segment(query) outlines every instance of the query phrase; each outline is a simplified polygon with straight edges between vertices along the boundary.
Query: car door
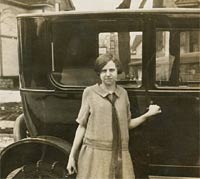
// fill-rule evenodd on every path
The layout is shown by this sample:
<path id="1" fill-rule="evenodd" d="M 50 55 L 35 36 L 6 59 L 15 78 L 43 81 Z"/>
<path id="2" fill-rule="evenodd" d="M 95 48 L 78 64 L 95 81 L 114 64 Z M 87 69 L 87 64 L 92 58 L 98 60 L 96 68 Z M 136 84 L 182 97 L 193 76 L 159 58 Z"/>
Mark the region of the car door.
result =
<path id="1" fill-rule="evenodd" d="M 156 175 L 163 175 L 199 177 L 199 155 L 199 148 L 200 144 L 199 135 L 199 93 L 200 71 L 199 65 L 200 53 L 200 40 L 199 20 L 196 18 L 185 18 L 181 17 L 180 19 L 176 17 L 177 18 L 169 18 L 165 23 L 166 25 L 155 23 L 155 39 L 156 45 L 153 60 L 147 68 L 150 72 L 149 77 L 150 82 L 147 95 L 150 101 L 161 106 L 162 114 L 151 118 L 148 122 L 148 139 L 149 145 L 148 149 L 149 159 L 150 173 Z"/>

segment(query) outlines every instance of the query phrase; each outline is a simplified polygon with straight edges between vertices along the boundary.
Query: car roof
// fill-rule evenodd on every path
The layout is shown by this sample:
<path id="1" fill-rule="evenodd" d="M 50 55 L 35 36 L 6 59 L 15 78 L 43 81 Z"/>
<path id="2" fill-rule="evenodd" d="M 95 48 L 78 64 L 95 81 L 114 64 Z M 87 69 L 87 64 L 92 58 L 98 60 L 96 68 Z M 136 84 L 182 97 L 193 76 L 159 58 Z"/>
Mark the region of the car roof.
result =
<path id="1" fill-rule="evenodd" d="M 45 17 L 58 16 L 77 16 L 91 15 L 95 16 L 102 15 L 118 15 L 116 14 L 123 15 L 121 14 L 128 15 L 159 15 L 164 14 L 168 15 L 189 14 L 195 14 L 199 16 L 200 18 L 200 8 L 154 8 L 152 9 L 136 9 L 138 10 L 130 9 L 120 9 L 110 10 L 102 11 L 104 10 L 98 11 L 79 11 L 75 10 L 71 11 L 65 11 L 47 12 L 33 13 L 25 14 L 21 14 L 17 16 L 18 18 L 23 17 L 36 17 L 41 16 Z"/>

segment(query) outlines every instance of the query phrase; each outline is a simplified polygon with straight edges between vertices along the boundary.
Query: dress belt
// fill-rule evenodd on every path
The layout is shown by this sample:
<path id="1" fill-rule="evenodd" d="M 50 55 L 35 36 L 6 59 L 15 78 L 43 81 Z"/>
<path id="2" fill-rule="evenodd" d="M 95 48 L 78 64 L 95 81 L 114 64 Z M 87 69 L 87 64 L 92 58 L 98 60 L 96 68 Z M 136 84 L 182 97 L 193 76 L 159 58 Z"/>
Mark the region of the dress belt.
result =
<path id="1" fill-rule="evenodd" d="M 83 144 L 88 146 L 92 148 L 94 148 L 100 150 L 105 150 L 110 151 L 114 150 L 112 148 L 112 142 L 102 141 L 100 141 L 92 139 L 84 138 L 83 140 Z M 121 150 L 124 151 L 128 151 L 128 143 L 126 144 L 122 144 L 122 146 Z"/>

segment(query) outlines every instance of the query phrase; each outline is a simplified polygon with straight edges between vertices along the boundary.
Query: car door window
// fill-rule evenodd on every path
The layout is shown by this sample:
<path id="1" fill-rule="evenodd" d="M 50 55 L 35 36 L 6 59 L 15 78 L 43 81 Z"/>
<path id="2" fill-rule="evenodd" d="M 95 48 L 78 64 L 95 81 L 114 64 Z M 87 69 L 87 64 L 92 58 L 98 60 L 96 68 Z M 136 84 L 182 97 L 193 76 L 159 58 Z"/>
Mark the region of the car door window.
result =
<path id="1" fill-rule="evenodd" d="M 117 25 L 110 26 L 110 24 L 103 24 L 99 23 L 95 26 L 95 24 L 92 25 L 88 23 L 77 23 L 56 23 L 52 25 L 52 40 L 51 44 L 52 52 L 52 70 L 51 74 L 52 78 L 58 85 L 64 86 L 86 86 L 91 85 L 98 82 L 99 78 L 94 70 L 94 62 L 98 55 L 108 52 L 112 53 L 122 64 L 122 74 L 120 74 L 118 79 L 118 83 L 123 85 L 137 88 L 140 87 L 142 78 L 142 31 L 135 31 L 130 29 L 121 31 L 115 30 L 117 29 Z M 99 28 L 96 27 L 98 25 Z"/>
<path id="2" fill-rule="evenodd" d="M 199 87 L 200 79 L 200 31 L 195 29 L 188 30 L 184 30 L 158 30 L 156 34 L 156 85 L 159 87 L 189 87 L 194 88 Z"/>

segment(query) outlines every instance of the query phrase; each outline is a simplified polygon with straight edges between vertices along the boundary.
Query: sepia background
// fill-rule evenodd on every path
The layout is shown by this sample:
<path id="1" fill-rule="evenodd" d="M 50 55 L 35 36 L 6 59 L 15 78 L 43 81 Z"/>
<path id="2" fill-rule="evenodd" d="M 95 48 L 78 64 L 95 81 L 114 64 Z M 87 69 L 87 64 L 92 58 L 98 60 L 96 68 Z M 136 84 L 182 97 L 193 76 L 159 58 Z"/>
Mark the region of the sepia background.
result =
<path id="1" fill-rule="evenodd" d="M 45 12 L 63 10 L 67 11 L 70 10 L 92 11 L 93 10 L 109 10 L 116 9 L 120 4 L 123 0 L 0 0 L 0 150 L 1 150 L 8 145 L 14 142 L 13 135 L 13 129 L 15 120 L 22 112 L 22 108 L 19 90 L 19 79 L 18 75 L 19 71 L 18 64 L 18 46 L 17 27 L 17 23 L 16 16 L 20 14 L 26 13 Z M 131 2 L 130 9 L 137 9 L 142 8 L 146 9 L 157 8 L 170 8 L 189 7 L 196 8 L 200 7 L 200 0 L 132 0 Z M 197 39 L 197 46 L 199 43 L 199 39 Z M 190 38 L 186 36 L 185 39 Z"/>

